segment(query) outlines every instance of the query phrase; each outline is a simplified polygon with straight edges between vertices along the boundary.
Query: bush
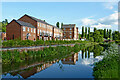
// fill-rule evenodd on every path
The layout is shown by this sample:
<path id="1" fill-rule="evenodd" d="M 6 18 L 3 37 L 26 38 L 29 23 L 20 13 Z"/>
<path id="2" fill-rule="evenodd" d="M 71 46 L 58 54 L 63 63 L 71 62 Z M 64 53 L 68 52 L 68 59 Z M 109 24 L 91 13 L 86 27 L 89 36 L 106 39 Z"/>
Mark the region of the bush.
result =
<path id="1" fill-rule="evenodd" d="M 92 42 L 94 42 L 94 41 L 93 37 L 91 37 L 88 39 Z"/>

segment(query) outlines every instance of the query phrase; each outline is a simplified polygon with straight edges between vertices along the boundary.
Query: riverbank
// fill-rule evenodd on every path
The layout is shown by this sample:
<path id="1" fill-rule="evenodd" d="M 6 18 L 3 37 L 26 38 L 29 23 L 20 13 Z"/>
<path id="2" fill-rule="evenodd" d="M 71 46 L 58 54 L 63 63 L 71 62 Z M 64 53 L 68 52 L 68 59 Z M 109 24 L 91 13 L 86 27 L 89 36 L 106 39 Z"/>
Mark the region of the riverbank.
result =
<path id="1" fill-rule="evenodd" d="M 102 54 L 105 56 L 102 61 L 99 62 L 95 64 L 95 66 L 93 70 L 94 71 L 93 74 L 95 77 L 96 78 L 119 78 L 119 67 L 117 66 L 120 66 L 119 62 L 120 60 L 119 58 L 120 54 L 118 54 L 118 45 L 114 44 L 111 44 L 109 48 L 105 50 Z"/>
<path id="2" fill-rule="evenodd" d="M 39 46 L 46 46 L 50 45 L 48 46 L 53 45 L 67 44 L 72 44 L 83 43 L 87 43 L 91 41 L 87 41 L 75 40 L 68 41 L 66 40 L 55 40 L 57 41 L 53 40 L 44 41 L 42 40 L 38 40 L 34 41 L 30 40 L 9 40 L 7 41 L 3 41 L 2 44 L 2 48 L 6 48 L 19 47 L 26 47 Z"/>
<path id="3" fill-rule="evenodd" d="M 25 61 L 27 59 L 39 57 L 40 58 L 49 59 L 49 60 L 54 58 L 52 57 L 54 57 L 58 58 L 66 55 L 71 53 L 75 53 L 79 51 L 80 49 L 88 47 L 94 45 L 95 45 L 98 43 L 90 42 L 89 43 L 75 44 L 74 47 L 68 46 L 60 46 L 54 47 L 44 48 L 43 50 L 33 51 L 34 50 L 23 51 L 21 52 L 17 50 L 11 51 L 3 51 L 2 54 L 2 63 L 7 64 L 17 63 L 18 61 L 18 63 L 21 62 Z"/>

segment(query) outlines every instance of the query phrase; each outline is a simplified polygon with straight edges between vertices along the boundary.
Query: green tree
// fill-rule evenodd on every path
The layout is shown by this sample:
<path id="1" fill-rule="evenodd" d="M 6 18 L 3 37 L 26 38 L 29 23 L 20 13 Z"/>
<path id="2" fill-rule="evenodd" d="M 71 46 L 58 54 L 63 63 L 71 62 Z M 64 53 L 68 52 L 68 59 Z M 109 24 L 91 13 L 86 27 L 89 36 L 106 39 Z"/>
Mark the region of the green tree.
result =
<path id="1" fill-rule="evenodd" d="M 61 29 L 63 27 L 63 23 L 61 23 Z"/>
<path id="2" fill-rule="evenodd" d="M 94 33 L 94 37 L 92 38 L 94 38 L 94 42 L 103 42 L 104 38 L 103 40 L 103 37 L 97 29 Z"/>
<path id="3" fill-rule="evenodd" d="M 98 30 L 103 37 L 104 35 L 104 30 L 102 29 L 98 29 Z"/>
<path id="4" fill-rule="evenodd" d="M 94 32 L 97 30 L 94 26 Z"/>
<path id="5" fill-rule="evenodd" d="M 90 37 L 90 27 L 88 27 L 88 40 Z"/>
<path id="6" fill-rule="evenodd" d="M 109 38 L 109 30 L 107 28 L 107 38 Z"/>
<path id="7" fill-rule="evenodd" d="M 113 40 L 119 40 L 119 31 L 114 31 L 112 34 Z"/>
<path id="8" fill-rule="evenodd" d="M 105 30 L 104 28 L 104 38 L 107 38 L 106 28 Z"/>
<path id="9" fill-rule="evenodd" d="M 109 29 L 109 37 L 111 40 L 112 37 L 112 33 L 111 35 L 112 31 L 113 30 Z"/>
<path id="10" fill-rule="evenodd" d="M 56 25 L 59 29 L 59 22 L 57 22 Z"/>
<path id="11" fill-rule="evenodd" d="M 87 38 L 87 27 L 85 27 L 85 38 Z"/>
<path id="12" fill-rule="evenodd" d="M 82 38 L 86 37 L 85 36 L 84 30 L 84 26 L 82 26 Z"/>

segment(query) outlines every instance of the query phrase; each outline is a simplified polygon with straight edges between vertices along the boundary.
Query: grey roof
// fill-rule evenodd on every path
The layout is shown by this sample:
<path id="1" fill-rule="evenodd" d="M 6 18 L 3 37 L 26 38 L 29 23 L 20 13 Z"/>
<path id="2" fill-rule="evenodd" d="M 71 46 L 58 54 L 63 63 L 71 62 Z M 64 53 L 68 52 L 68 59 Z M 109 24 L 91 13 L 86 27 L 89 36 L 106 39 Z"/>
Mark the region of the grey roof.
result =
<path id="1" fill-rule="evenodd" d="M 71 28 L 75 27 L 75 24 L 63 24 L 62 28 Z"/>
<path id="2" fill-rule="evenodd" d="M 38 22 L 39 22 L 52 26 L 55 28 L 58 28 L 58 27 L 55 26 L 43 21 L 43 20 L 35 18 L 35 17 L 30 16 L 26 14 L 25 15 L 30 17 L 34 20 Z M 61 28 L 59 28 L 59 29 L 60 29 Z"/>
<path id="3" fill-rule="evenodd" d="M 36 28 L 34 26 L 29 23 L 17 20 L 15 20 L 16 22 L 22 26 L 28 26 L 26 27 Z"/>

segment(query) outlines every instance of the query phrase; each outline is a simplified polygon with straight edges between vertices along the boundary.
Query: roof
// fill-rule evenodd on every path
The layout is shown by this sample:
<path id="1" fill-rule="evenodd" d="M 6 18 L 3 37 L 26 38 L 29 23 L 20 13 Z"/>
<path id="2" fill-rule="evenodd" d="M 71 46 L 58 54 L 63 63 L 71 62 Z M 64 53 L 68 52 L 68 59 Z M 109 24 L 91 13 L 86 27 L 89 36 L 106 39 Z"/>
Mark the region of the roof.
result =
<path id="1" fill-rule="evenodd" d="M 63 24 L 62 28 L 71 28 L 75 27 L 75 24 Z"/>
<path id="2" fill-rule="evenodd" d="M 37 19 L 37 18 L 28 15 L 29 15 L 25 14 L 27 16 L 38 22 L 40 22 L 54 27 L 54 28 L 59 28 L 53 25 L 50 24 L 48 23 L 43 21 L 43 20 L 40 19 Z M 60 29 L 60 28 L 59 29 Z"/>
<path id="3" fill-rule="evenodd" d="M 35 28 L 32 24 L 25 22 L 17 20 L 13 20 L 15 21 L 22 26 L 27 26 L 28 27 Z"/>

